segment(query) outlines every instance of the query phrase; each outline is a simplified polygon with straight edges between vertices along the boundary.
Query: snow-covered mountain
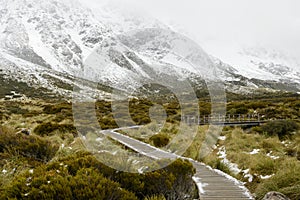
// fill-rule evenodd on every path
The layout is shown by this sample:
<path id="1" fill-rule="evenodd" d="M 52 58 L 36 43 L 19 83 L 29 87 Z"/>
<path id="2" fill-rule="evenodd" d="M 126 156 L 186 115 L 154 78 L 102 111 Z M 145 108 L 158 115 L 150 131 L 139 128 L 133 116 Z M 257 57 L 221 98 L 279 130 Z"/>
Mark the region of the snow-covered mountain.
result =
<path id="1" fill-rule="evenodd" d="M 0 0 L 0 54 L 1 78 L 23 82 L 35 88 L 39 87 L 46 88 L 62 95 L 70 96 L 73 92 L 70 86 L 75 85 L 82 88 L 87 88 L 89 84 L 83 85 L 76 81 L 75 77 L 122 90 L 133 90 L 143 85 L 145 81 L 161 77 L 175 77 L 179 80 L 187 78 L 192 82 L 201 86 L 203 78 L 212 79 L 217 77 L 224 81 L 228 90 L 238 93 L 245 92 L 251 92 L 258 88 L 285 89 L 299 92 L 300 72 L 296 70 L 299 65 L 283 55 L 272 52 L 267 52 L 263 49 L 244 49 L 231 57 L 219 58 L 209 56 L 195 43 L 172 30 L 167 26 L 155 19 L 138 15 L 125 13 L 120 9 L 113 7 L 105 6 L 95 12 L 85 7 L 75 0 L 58 1 L 54 0 L 45 1 L 31 0 Z M 99 94 L 104 96 L 108 93 L 103 91 Z"/>

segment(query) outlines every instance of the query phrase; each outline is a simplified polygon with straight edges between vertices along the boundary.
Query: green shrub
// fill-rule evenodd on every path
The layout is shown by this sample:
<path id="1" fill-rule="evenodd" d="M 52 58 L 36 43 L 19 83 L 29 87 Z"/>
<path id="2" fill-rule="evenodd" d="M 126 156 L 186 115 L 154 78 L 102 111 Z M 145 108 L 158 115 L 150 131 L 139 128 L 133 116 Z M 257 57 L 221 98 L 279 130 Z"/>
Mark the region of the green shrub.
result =
<path id="1" fill-rule="evenodd" d="M 278 121 L 271 121 L 267 123 L 261 127 L 263 131 L 264 132 L 268 134 L 266 135 L 273 136 L 277 136 L 281 139 L 283 139 L 291 135 L 291 133 L 299 129 L 299 125 L 295 122 L 290 120 L 282 120 Z"/>
<path id="2" fill-rule="evenodd" d="M 37 136 L 27 135 L 21 134 L 17 134 L 10 132 L 9 132 L 2 128 L 0 128 L 0 158 L 2 154 L 3 155 L 7 154 L 7 153 L 12 156 L 21 156 L 38 161 L 42 162 L 46 162 L 53 158 L 55 154 L 58 149 L 58 146 L 52 144 L 48 141 L 44 139 Z"/>
<path id="3" fill-rule="evenodd" d="M 71 109 L 71 104 L 65 103 L 59 103 L 61 104 L 52 105 L 48 105 L 44 106 L 43 112 L 46 114 L 55 114 L 59 113 L 63 110 L 67 110 L 71 111 L 72 107 Z"/>
<path id="4" fill-rule="evenodd" d="M 168 166 L 162 169 L 153 172 L 149 172 L 144 174 L 135 174 L 123 172 L 118 172 L 113 169 L 108 167 L 100 162 L 93 156 L 91 154 L 82 152 L 83 153 L 78 153 L 64 159 L 62 159 L 57 162 L 53 164 L 49 165 L 48 170 L 53 170 L 57 169 L 60 165 L 61 162 L 68 166 L 68 170 L 70 175 L 76 175 L 81 168 L 94 168 L 103 174 L 103 176 L 112 180 L 119 183 L 121 187 L 129 191 L 134 193 L 139 199 L 143 199 L 147 196 L 159 195 L 163 194 L 168 199 L 177 195 L 178 199 L 183 199 L 182 195 L 192 194 L 196 189 L 193 182 L 192 177 L 194 175 L 195 171 L 192 164 L 190 162 L 181 160 L 176 160 Z"/>
<path id="5" fill-rule="evenodd" d="M 262 134 L 264 130 L 263 129 L 261 126 L 256 126 L 252 128 L 252 131 Z"/>
<path id="6" fill-rule="evenodd" d="M 268 103 L 263 102 L 259 101 L 257 102 L 251 102 L 246 105 L 247 107 L 247 108 L 255 110 L 260 109 L 266 108 L 268 105 Z"/>
<path id="7" fill-rule="evenodd" d="M 143 200 L 166 200 L 166 198 L 162 195 L 152 195 L 154 196 L 147 197 Z"/>
<path id="8" fill-rule="evenodd" d="M 236 114 L 247 114 L 248 112 L 248 108 L 244 107 L 240 107 L 236 109 Z"/>
<path id="9" fill-rule="evenodd" d="M 21 108 L 18 106 L 12 106 L 8 107 L 8 109 L 9 113 L 14 114 L 19 114 L 24 115 L 28 113 L 29 111 L 26 109 Z"/>
<path id="10" fill-rule="evenodd" d="M 271 107 L 264 109 L 262 113 L 260 114 L 264 114 L 266 117 L 266 118 L 270 119 L 274 118 L 281 117 L 283 116 L 282 111 L 277 108 Z"/>
<path id="11" fill-rule="evenodd" d="M 273 176 L 269 179 L 263 181 L 258 187 L 255 192 L 257 196 L 257 199 L 262 199 L 267 192 L 272 191 L 277 191 L 282 193 L 286 195 L 292 200 L 296 200 L 300 199 L 300 166 L 297 162 L 299 161 L 292 160 L 290 159 L 281 166 L 280 168 L 285 170 L 280 170 Z"/>
<path id="12" fill-rule="evenodd" d="M 74 125 L 70 124 L 59 124 L 48 122 L 47 123 L 43 123 L 37 126 L 34 130 L 35 133 L 41 136 L 48 136 L 53 134 L 50 134 L 57 130 L 63 133 L 71 133 L 75 136 L 77 136 L 76 126 L 75 128 Z"/>
<path id="13" fill-rule="evenodd" d="M 169 142 L 169 137 L 167 135 L 163 134 L 155 134 L 157 135 L 152 135 L 154 136 L 150 137 L 150 141 L 152 141 L 155 147 L 162 147 L 166 146 Z"/>
<path id="14" fill-rule="evenodd" d="M 100 172 L 93 168 L 83 168 L 77 171 L 74 176 L 68 173 L 65 166 L 61 166 L 59 169 L 53 170 L 46 170 L 45 168 L 41 167 L 35 170 L 33 174 L 27 173 L 17 178 L 6 188 L 2 194 L 1 199 L 9 199 L 13 198 L 20 199 L 26 198 L 31 199 L 96 199 L 102 200 L 106 199 L 119 200 L 135 200 L 137 199 L 134 194 L 120 187 L 118 183 L 112 181 L 104 177 Z"/>

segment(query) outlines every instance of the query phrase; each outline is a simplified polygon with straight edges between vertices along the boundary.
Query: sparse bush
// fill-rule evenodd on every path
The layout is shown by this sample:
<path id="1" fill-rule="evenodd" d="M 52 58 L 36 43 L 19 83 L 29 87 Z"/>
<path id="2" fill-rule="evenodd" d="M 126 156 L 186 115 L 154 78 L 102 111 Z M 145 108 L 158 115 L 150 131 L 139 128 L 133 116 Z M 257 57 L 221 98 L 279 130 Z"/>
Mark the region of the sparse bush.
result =
<path id="1" fill-rule="evenodd" d="M 276 150 L 280 151 L 281 144 L 279 139 L 276 137 L 269 137 L 265 139 L 263 139 L 263 141 L 261 143 L 262 148 L 267 151 L 272 151 Z"/>
<path id="2" fill-rule="evenodd" d="M 129 192 L 125 189 L 120 188 L 119 184 L 104 177 L 100 172 L 93 168 L 83 168 L 77 171 L 75 175 L 73 176 L 69 174 L 65 167 L 61 166 L 55 170 L 46 170 L 45 168 L 41 167 L 35 170 L 33 174 L 27 173 L 15 179 L 4 191 L 0 197 L 3 199 L 9 199 L 13 198 L 20 199 L 26 198 L 31 199 L 96 199 L 127 200 L 138 200 L 133 193 Z"/>
<path id="3" fill-rule="evenodd" d="M 256 126 L 252 128 L 252 131 L 262 134 L 264 130 L 263 130 L 261 126 Z"/>
<path id="4" fill-rule="evenodd" d="M 14 114 L 19 114 L 24 115 L 28 113 L 29 111 L 26 109 L 21 108 L 18 106 L 12 106 L 8 108 L 9 113 Z"/>
<path id="5" fill-rule="evenodd" d="M 280 121 L 271 121 L 267 123 L 261 127 L 263 131 L 263 132 L 267 133 L 267 135 L 271 136 L 275 136 L 277 135 L 280 139 L 284 139 L 284 137 L 287 137 L 291 135 L 291 133 L 299 129 L 299 125 L 295 122 L 290 120 L 282 120 Z"/>
<path id="6" fill-rule="evenodd" d="M 72 136 L 77 136 L 76 126 L 75 128 L 74 125 L 70 124 L 58 124 L 47 122 L 48 123 L 43 123 L 37 126 L 34 130 L 35 133 L 41 136 L 48 136 L 52 133 L 57 130 L 63 133 L 71 133 L 74 135 Z"/>
<path id="7" fill-rule="evenodd" d="M 0 195 L 0 199 L 14 198 L 21 199 L 26 197 L 32 199 L 113 199 L 117 200 L 142 199 L 146 197 L 164 199 L 184 199 L 189 195 L 191 200 L 197 197 L 195 195 L 196 188 L 192 178 L 195 172 L 193 166 L 190 162 L 182 160 L 176 160 L 171 165 L 159 170 L 143 174 L 134 174 L 123 172 L 119 172 L 102 164 L 92 155 L 86 152 L 78 152 L 71 155 L 41 166 L 34 169 L 33 173 L 26 172 L 16 177 L 11 183 L 0 189 L 0 191 L 4 191 Z"/>
<path id="8" fill-rule="evenodd" d="M 58 129 L 59 125 L 58 127 L 58 124 L 55 124 L 48 122 L 47 123 L 43 123 L 37 126 L 34 130 L 35 133 L 42 136 L 47 135 L 48 135 L 54 131 Z"/>
<path id="9" fill-rule="evenodd" d="M 166 146 L 169 142 L 169 137 L 164 134 L 155 134 L 157 135 L 153 135 L 150 139 L 150 141 L 152 141 L 154 145 L 154 146 L 158 147 L 162 147 Z"/>
<path id="10" fill-rule="evenodd" d="M 150 197 L 147 197 L 143 200 L 166 200 L 166 198 L 162 195 L 154 195 Z"/>
<path id="11" fill-rule="evenodd" d="M 233 175 L 232 172 L 231 172 L 229 167 L 218 158 L 216 157 L 212 157 L 214 156 L 210 155 L 205 158 L 204 157 L 204 162 L 208 164 L 210 166 L 215 169 L 217 169 L 231 175 Z"/>
<path id="12" fill-rule="evenodd" d="M 21 156 L 41 162 L 46 162 L 50 160 L 55 154 L 58 149 L 58 146 L 52 144 L 48 141 L 44 139 L 37 136 L 29 136 L 22 134 L 17 134 L 10 132 L 6 131 L 2 128 L 0 128 L 0 158 L 2 156 L 1 155 L 5 155 L 7 153 L 12 156 Z"/>
<path id="13" fill-rule="evenodd" d="M 244 107 L 240 107 L 236 109 L 236 114 L 247 114 L 248 112 L 248 108 Z"/>
<path id="14" fill-rule="evenodd" d="M 253 102 L 251 102 L 246 105 L 247 107 L 247 108 L 255 110 L 260 109 L 266 108 L 268 105 L 269 104 L 261 101 L 257 101 L 257 102 L 255 101 Z"/>
<path id="15" fill-rule="evenodd" d="M 257 196 L 257 199 L 262 199 L 267 192 L 272 191 L 277 191 L 282 193 L 286 195 L 292 200 L 296 200 L 300 199 L 300 165 L 295 160 L 289 159 L 283 164 L 280 168 L 285 170 L 279 170 L 274 176 L 269 179 L 263 181 L 261 185 L 259 185 L 255 192 Z"/>
<path id="16" fill-rule="evenodd" d="M 70 110 L 71 112 L 72 107 L 71 109 L 71 104 L 65 103 L 59 103 L 61 104 L 51 105 L 46 105 L 43 110 L 44 113 L 47 114 L 55 114 L 59 113 L 63 110 Z"/>

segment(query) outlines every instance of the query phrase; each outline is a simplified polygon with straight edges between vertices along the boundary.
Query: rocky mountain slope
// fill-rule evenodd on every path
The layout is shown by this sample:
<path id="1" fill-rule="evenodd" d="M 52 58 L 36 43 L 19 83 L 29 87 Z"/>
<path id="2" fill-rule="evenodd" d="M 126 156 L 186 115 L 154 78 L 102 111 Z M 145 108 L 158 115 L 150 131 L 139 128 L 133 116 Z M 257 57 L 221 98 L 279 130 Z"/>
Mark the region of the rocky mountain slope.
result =
<path id="1" fill-rule="evenodd" d="M 207 55 L 199 46 L 155 19 L 129 14 L 115 8 L 105 7 L 96 13 L 74 0 L 55 1 L 19 0 L 10 1 L 6 0 L 0 0 L 0 67 L 1 81 L 14 84 L 6 90 L 19 90 L 15 83 L 24 83 L 33 88 L 43 88 L 62 96 L 70 97 L 73 93 L 73 85 L 83 88 L 103 97 L 109 94 L 109 88 L 115 88 L 126 91 L 133 91 L 147 83 L 159 78 L 182 79 L 187 79 L 200 90 L 204 86 L 203 79 L 213 80 L 217 79 L 223 81 L 229 91 L 236 93 L 248 93 L 255 92 L 257 88 L 265 88 L 272 91 L 278 89 L 299 92 L 300 74 L 296 69 L 297 65 L 292 68 L 288 63 L 280 62 L 276 59 L 259 59 L 267 53 L 263 51 L 254 53 L 250 50 L 244 51 L 243 55 L 247 57 L 251 65 L 229 65 L 217 58 Z M 96 93 L 94 84 L 102 85 Z"/>

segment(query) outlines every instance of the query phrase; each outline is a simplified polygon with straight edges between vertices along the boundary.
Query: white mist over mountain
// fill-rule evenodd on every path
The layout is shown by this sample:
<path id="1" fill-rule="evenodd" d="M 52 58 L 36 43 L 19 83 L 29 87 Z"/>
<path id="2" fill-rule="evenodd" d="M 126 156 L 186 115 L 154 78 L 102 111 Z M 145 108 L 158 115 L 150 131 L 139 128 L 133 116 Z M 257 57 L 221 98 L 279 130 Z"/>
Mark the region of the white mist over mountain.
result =
<path id="1" fill-rule="evenodd" d="M 252 54 L 256 54 L 263 49 L 270 54 L 280 54 L 285 55 L 285 60 L 289 59 L 288 63 L 274 63 L 277 64 L 289 64 L 293 68 L 300 68 L 298 64 L 300 61 L 299 55 L 300 51 L 300 13 L 298 12 L 300 7 L 300 2 L 296 0 L 279 1 L 269 0 L 262 1 L 258 0 L 228 0 L 224 1 L 214 0 L 191 0 L 187 1 L 171 0 L 153 0 L 149 1 L 145 0 L 132 0 L 122 1 L 118 0 L 106 1 L 82 0 L 86 6 L 90 6 L 95 10 L 109 2 L 122 7 L 150 15 L 179 31 L 187 35 L 199 43 L 200 46 L 210 54 L 236 67 L 242 63 L 246 64 L 240 56 L 246 50 L 249 54 L 249 50 L 254 51 Z M 275 58 L 279 60 L 284 58 Z"/>

